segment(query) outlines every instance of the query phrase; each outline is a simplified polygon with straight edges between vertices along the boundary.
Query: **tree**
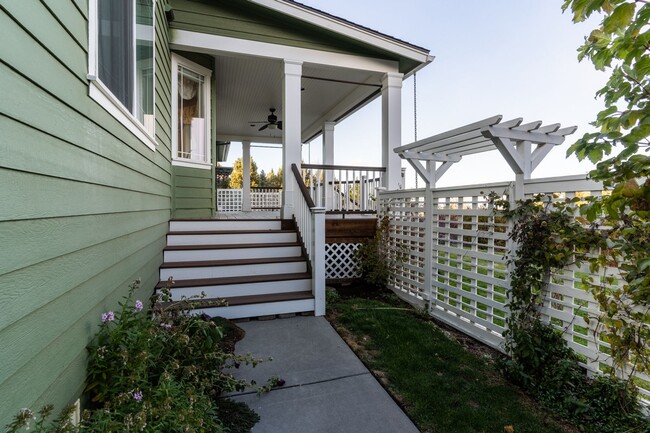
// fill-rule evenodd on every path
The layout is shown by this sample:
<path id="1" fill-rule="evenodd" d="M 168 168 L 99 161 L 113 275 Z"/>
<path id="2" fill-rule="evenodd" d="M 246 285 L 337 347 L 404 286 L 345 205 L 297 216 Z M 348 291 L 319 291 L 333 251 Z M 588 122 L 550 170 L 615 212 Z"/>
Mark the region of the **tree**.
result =
<path id="1" fill-rule="evenodd" d="M 283 182 L 282 175 L 282 168 L 279 168 L 277 174 L 275 173 L 273 169 L 268 173 L 267 178 L 267 182 L 266 186 L 273 187 L 281 187 Z"/>
<path id="2" fill-rule="evenodd" d="M 603 18 L 598 28 L 592 31 L 578 51 L 580 60 L 589 59 L 598 70 L 609 71 L 611 75 L 606 85 L 596 93 L 602 98 L 605 106 L 592 124 L 600 131 L 586 134 L 568 149 L 567 155 L 575 154 L 580 160 L 588 158 L 598 166 L 589 174 L 593 179 L 601 180 L 611 193 L 584 205 L 581 210 L 591 222 L 600 222 L 611 227 L 607 234 L 607 246 L 592 263 L 592 270 L 605 270 L 609 267 L 619 267 L 623 282 L 610 277 L 587 282 L 600 306 L 602 313 L 598 320 L 602 330 L 600 337 L 610 343 L 613 359 L 619 372 L 650 371 L 650 354 L 645 342 L 650 340 L 650 213 L 650 157 L 646 154 L 650 147 L 650 85 L 648 78 L 650 71 L 650 4 L 645 0 L 565 0 L 563 10 L 571 9 L 575 22 L 581 22 L 596 12 L 602 14 Z"/>
<path id="3" fill-rule="evenodd" d="M 234 163 L 232 172 L 230 176 L 230 180 L 229 187 L 235 189 L 242 188 L 243 178 L 243 163 L 241 158 L 238 158 Z M 258 170 L 257 165 L 251 157 L 250 162 L 250 178 L 252 187 L 259 186 L 260 182 L 260 177 L 257 170 Z"/>

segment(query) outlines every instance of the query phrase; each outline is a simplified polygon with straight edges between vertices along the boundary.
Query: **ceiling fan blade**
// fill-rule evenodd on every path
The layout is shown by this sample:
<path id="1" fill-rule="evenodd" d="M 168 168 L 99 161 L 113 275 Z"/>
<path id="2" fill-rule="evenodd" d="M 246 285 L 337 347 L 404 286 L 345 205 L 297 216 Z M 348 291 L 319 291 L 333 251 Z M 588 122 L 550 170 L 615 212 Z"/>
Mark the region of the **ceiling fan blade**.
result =
<path id="1" fill-rule="evenodd" d="M 282 121 L 278 121 L 280 122 L 277 122 L 278 129 L 281 130 L 282 130 L 283 126 L 283 122 Z"/>
<path id="2" fill-rule="evenodd" d="M 268 123 L 264 125 L 258 129 L 258 131 L 262 131 L 268 128 L 269 124 Z"/>

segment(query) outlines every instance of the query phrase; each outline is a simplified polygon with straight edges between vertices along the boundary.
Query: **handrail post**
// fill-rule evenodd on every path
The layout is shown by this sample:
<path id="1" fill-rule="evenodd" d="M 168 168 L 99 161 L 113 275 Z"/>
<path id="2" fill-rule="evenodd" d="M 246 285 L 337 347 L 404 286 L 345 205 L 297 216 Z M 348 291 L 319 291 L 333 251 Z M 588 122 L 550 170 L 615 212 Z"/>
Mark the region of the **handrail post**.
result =
<path id="1" fill-rule="evenodd" d="M 312 290 L 315 301 L 315 316 L 321 316 L 325 315 L 326 306 L 325 287 L 326 276 L 325 255 L 325 215 L 326 209 L 323 207 L 315 207 L 311 209 L 313 221 L 313 245 L 312 276 Z"/>

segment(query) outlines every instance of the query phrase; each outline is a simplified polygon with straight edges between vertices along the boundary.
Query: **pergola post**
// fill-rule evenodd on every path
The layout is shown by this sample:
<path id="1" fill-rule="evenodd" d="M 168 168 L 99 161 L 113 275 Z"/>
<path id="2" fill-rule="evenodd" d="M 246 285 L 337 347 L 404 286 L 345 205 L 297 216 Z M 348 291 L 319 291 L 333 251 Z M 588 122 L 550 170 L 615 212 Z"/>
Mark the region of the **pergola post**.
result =
<path id="1" fill-rule="evenodd" d="M 284 60 L 284 67 L 283 92 L 283 113 L 284 117 L 282 133 L 283 155 L 283 178 L 282 205 L 281 218 L 286 219 L 291 218 L 294 213 L 294 193 L 298 188 L 291 169 L 293 163 L 300 169 L 301 165 L 301 91 L 302 61 Z"/>
<path id="2" fill-rule="evenodd" d="M 389 73 L 384 76 L 382 84 L 382 163 L 386 170 L 383 186 L 390 190 L 398 190 L 404 187 L 401 180 L 401 158 L 392 151 L 401 145 L 401 94 L 403 74 L 397 73 Z"/>
<path id="3" fill-rule="evenodd" d="M 242 144 L 242 212 L 251 212 L 251 171 L 250 148 L 250 141 L 243 141 Z"/>
<path id="4" fill-rule="evenodd" d="M 334 165 L 334 140 L 335 122 L 325 122 L 323 125 L 323 138 L 322 161 L 323 165 Z M 323 177 L 325 197 L 325 207 L 327 211 L 333 209 L 333 188 L 329 187 L 333 180 L 333 170 L 325 170 Z"/>

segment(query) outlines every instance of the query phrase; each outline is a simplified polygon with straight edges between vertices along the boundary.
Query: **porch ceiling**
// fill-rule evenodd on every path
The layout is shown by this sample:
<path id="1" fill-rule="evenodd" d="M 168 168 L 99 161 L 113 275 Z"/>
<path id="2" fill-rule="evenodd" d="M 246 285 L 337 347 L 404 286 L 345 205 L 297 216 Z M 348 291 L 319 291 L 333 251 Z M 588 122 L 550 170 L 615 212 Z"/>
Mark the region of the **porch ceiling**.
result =
<path id="1" fill-rule="evenodd" d="M 284 121 L 282 102 L 283 62 L 278 60 L 259 57 L 229 56 L 215 56 L 217 141 L 237 141 L 248 140 L 252 142 L 281 143 L 282 131 L 268 128 L 263 131 L 257 131 L 263 124 L 254 122 L 266 121 L 270 108 L 275 108 L 278 119 Z M 382 77 L 381 73 L 345 68 L 327 67 L 305 63 L 303 67 L 302 91 L 302 138 L 304 142 L 319 134 L 324 121 L 339 121 L 374 98 L 379 94 Z"/>

